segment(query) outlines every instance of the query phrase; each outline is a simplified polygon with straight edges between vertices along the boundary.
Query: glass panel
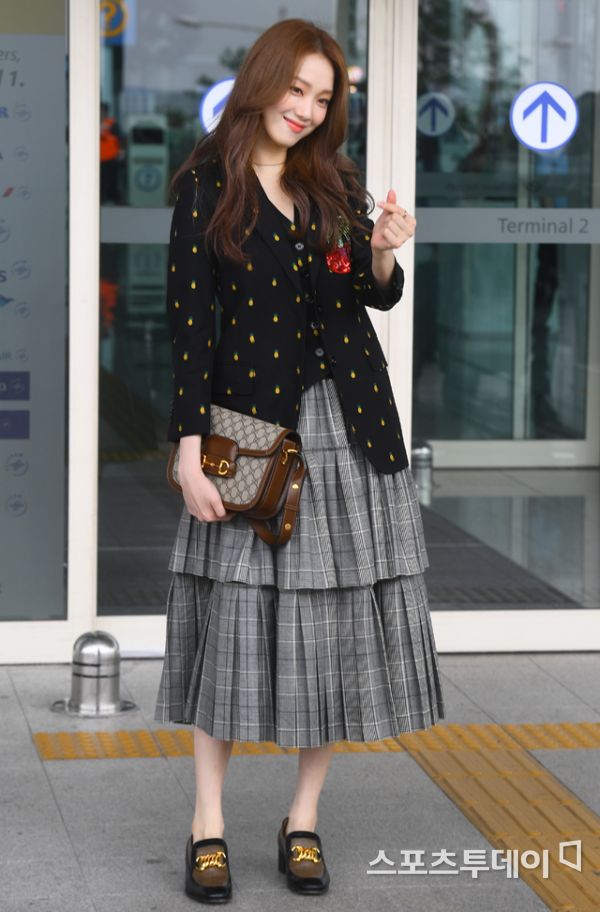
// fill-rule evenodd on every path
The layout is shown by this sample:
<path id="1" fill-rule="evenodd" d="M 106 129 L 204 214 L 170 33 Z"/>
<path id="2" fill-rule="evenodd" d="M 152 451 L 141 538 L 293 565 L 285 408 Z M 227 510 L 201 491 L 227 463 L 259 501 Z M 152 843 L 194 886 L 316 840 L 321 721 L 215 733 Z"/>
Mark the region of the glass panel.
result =
<path id="1" fill-rule="evenodd" d="M 150 0 L 138 0 L 127 22 L 122 21 L 116 6 L 103 19 L 102 64 L 101 227 L 101 324 L 99 536 L 99 615 L 163 613 L 169 577 L 168 562 L 184 500 L 167 486 L 165 471 L 170 447 L 166 435 L 171 398 L 171 348 L 165 313 L 167 243 L 171 210 L 166 207 L 168 182 L 203 132 L 198 113 L 205 93 L 217 82 L 235 76 L 248 48 L 265 29 L 284 15 L 280 4 L 266 2 L 257 8 L 240 3 L 222 4 L 216 12 L 197 0 L 179 0 L 159 8 Z M 367 0 L 349 0 L 343 3 L 304 3 L 300 15 L 330 30 L 344 49 L 354 88 L 350 101 L 348 141 L 344 149 L 365 173 L 366 101 Z"/>
<path id="2" fill-rule="evenodd" d="M 586 438 L 586 400 L 589 378 L 587 353 L 589 307 L 599 300 L 590 285 L 590 245 L 599 239 L 584 226 L 595 203 L 592 193 L 598 165 L 598 127 L 594 115 L 594 94 L 598 89 L 597 52 L 600 6 L 596 0 L 583 0 L 576 4 L 530 0 L 493 0 L 483 5 L 460 0 L 422 0 L 419 6 L 418 132 L 417 141 L 417 215 L 415 297 L 414 432 L 432 440 L 525 440 Z M 519 91 L 541 80 L 567 88 L 578 106 L 578 125 L 572 137 L 553 150 L 535 151 L 517 140 L 511 126 L 511 106 Z M 533 111 L 540 132 L 543 136 L 542 113 Z M 550 108 L 546 117 L 560 117 Z"/>
<path id="3" fill-rule="evenodd" d="M 513 414 L 514 250 L 511 246 L 418 244 L 415 251 L 415 279 L 414 376 L 415 429 L 418 435 L 433 439 L 474 439 L 511 437 Z M 490 285 L 493 289 L 493 307 L 481 306 L 489 296 Z"/>
<path id="4" fill-rule="evenodd" d="M 596 469 L 535 469 L 524 470 L 435 470 L 436 481 L 430 506 L 422 508 L 426 537 L 431 564 L 427 574 L 430 600 L 434 608 L 460 610 L 526 609 L 531 610 L 597 608 L 600 603 L 599 531 L 600 477 Z"/>
<path id="5" fill-rule="evenodd" d="M 3 4 L 0 41 L 0 101 L 2 182 L 0 216 L 0 360 L 0 444 L 2 517 L 1 522 L 2 558 L 0 562 L 0 621 L 57 620 L 66 618 L 66 462 L 66 350 L 68 319 L 66 288 L 67 266 L 67 155 L 66 0 L 39 0 L 25 4 Z"/>

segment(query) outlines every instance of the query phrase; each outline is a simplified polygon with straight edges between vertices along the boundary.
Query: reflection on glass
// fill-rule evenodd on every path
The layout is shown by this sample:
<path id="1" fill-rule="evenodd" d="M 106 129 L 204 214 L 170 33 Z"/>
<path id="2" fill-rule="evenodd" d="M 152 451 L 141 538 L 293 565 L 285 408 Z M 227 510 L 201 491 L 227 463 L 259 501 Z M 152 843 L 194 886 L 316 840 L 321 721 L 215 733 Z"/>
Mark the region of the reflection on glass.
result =
<path id="1" fill-rule="evenodd" d="M 283 14 L 277 3 L 262 4 L 260 14 L 249 16 L 245 6 L 234 4 L 229 18 L 226 10 L 209 11 L 205 3 L 176 1 L 166 6 L 157 0 L 138 0 L 136 22 L 123 30 L 118 5 L 106 5 L 102 12 L 101 143 L 101 204 L 141 207 L 169 206 L 168 185 L 172 175 L 207 128 L 200 115 L 207 91 L 222 81 L 235 77 L 248 48 L 267 27 Z M 349 64 L 352 87 L 350 102 L 348 138 L 343 149 L 365 173 L 367 10 L 367 0 L 351 0 L 345 4 L 305 2 L 299 15 L 317 22 L 332 33 L 344 49 Z M 214 117 L 226 101 L 225 97 L 214 106 Z"/>
<path id="2" fill-rule="evenodd" d="M 0 631 L 4 622 L 67 621 L 68 477 L 68 411 L 67 404 L 69 315 L 67 286 L 69 217 L 67 175 L 69 162 L 68 133 L 68 68 L 67 3 L 63 0 L 32 0 L 28 4 L 2 3 L 0 18 L 0 340 L 0 504 Z M 24 642 L 34 632 L 22 632 Z"/>
<path id="3" fill-rule="evenodd" d="M 120 177 L 121 173 L 120 166 L 125 156 L 123 145 L 123 137 L 115 117 L 110 116 L 108 103 L 103 101 L 101 105 L 100 134 L 100 177 L 101 203 L 119 203 L 122 198 L 122 193 Z"/>
<path id="4" fill-rule="evenodd" d="M 594 295 L 590 285 L 589 246 L 561 242 L 560 232 L 542 244 L 478 243 L 477 215 L 460 209 L 515 208 L 517 221 L 525 210 L 591 208 L 594 177 L 594 94 L 597 90 L 598 3 L 594 0 L 583 0 L 579 4 L 547 3 L 542 0 L 494 0 L 482 5 L 463 0 L 423 0 L 419 5 L 419 126 L 417 138 L 417 207 L 453 208 L 461 224 L 469 223 L 472 243 L 419 243 L 417 234 L 415 292 L 414 427 L 416 434 L 433 439 L 469 440 L 582 439 L 586 436 L 588 310 Z M 568 88 L 579 106 L 579 125 L 571 141 L 553 152 L 535 152 L 518 143 L 509 125 L 510 102 L 524 86 L 540 80 L 554 81 Z"/>
<path id="5" fill-rule="evenodd" d="M 514 248 L 509 245 L 417 245 L 415 264 L 416 301 L 414 339 L 414 388 L 416 429 L 419 435 L 432 439 L 482 439 L 510 437 L 513 417 L 513 294 Z M 485 303 L 492 287 L 494 292 L 488 307 Z"/>

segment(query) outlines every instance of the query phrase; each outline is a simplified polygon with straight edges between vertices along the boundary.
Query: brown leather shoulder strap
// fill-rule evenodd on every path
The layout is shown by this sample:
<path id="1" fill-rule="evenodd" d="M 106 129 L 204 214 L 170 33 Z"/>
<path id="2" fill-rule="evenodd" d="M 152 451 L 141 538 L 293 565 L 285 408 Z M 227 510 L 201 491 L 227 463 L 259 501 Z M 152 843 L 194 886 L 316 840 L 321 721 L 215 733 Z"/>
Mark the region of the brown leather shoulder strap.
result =
<path id="1" fill-rule="evenodd" d="M 290 539 L 295 525 L 299 509 L 299 502 L 306 471 L 304 460 L 298 456 L 294 456 L 296 466 L 290 478 L 286 501 L 282 509 L 282 517 L 279 532 L 274 534 L 265 521 L 247 517 L 249 522 L 262 540 L 271 545 L 283 545 Z"/>

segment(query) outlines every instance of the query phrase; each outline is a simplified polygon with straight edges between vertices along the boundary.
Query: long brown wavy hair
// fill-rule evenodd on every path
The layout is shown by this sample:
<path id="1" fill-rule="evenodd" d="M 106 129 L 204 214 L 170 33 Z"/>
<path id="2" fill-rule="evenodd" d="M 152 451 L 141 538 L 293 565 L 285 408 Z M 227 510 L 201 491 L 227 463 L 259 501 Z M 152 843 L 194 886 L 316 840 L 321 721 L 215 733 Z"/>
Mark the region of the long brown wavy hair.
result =
<path id="1" fill-rule="evenodd" d="M 309 20 L 291 18 L 278 22 L 262 33 L 249 50 L 241 66 L 217 126 L 198 141 L 190 154 L 174 174 L 170 186 L 172 191 L 182 173 L 211 159 L 219 159 L 224 180 L 215 210 L 205 232 L 205 241 L 217 254 L 242 263 L 248 259 L 241 247 L 246 232 L 251 233 L 255 225 L 258 205 L 256 178 L 250 162 L 251 153 L 261 127 L 263 108 L 278 103 L 289 89 L 298 66 L 305 55 L 318 52 L 328 59 L 334 69 L 334 87 L 324 120 L 311 134 L 288 149 L 285 166 L 280 178 L 281 187 L 296 203 L 300 216 L 299 229 L 303 234 L 308 228 L 311 197 L 320 211 L 320 227 L 313 246 L 324 253 L 330 250 L 338 233 L 338 215 L 345 216 L 347 223 L 358 230 L 360 225 L 355 212 L 356 204 L 364 213 L 374 208 L 374 197 L 361 185 L 359 168 L 351 159 L 337 150 L 347 135 L 349 83 L 345 58 L 340 45 L 325 31 Z"/>

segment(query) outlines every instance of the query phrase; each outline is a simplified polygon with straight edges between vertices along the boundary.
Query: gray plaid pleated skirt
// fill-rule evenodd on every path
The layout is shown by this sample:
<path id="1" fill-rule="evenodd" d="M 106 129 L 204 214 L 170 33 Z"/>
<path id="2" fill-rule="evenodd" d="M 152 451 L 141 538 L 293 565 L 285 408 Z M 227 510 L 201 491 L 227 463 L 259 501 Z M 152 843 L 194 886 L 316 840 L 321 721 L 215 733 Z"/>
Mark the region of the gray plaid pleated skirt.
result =
<path id="1" fill-rule="evenodd" d="M 240 514 L 225 522 L 201 522 L 183 508 L 169 564 L 172 575 L 167 599 L 166 646 L 154 717 L 155 721 L 194 724 L 220 740 L 269 741 L 284 747 L 313 747 L 340 740 L 371 741 L 430 727 L 446 715 L 423 571 L 428 565 L 417 493 L 409 468 L 390 474 L 377 473 L 352 435 L 349 439 L 334 379 L 325 376 L 302 394 L 298 425 L 306 468 L 297 522 L 290 540 L 284 546 L 268 546 Z M 279 527 L 279 516 L 270 522 L 273 530 Z"/>

